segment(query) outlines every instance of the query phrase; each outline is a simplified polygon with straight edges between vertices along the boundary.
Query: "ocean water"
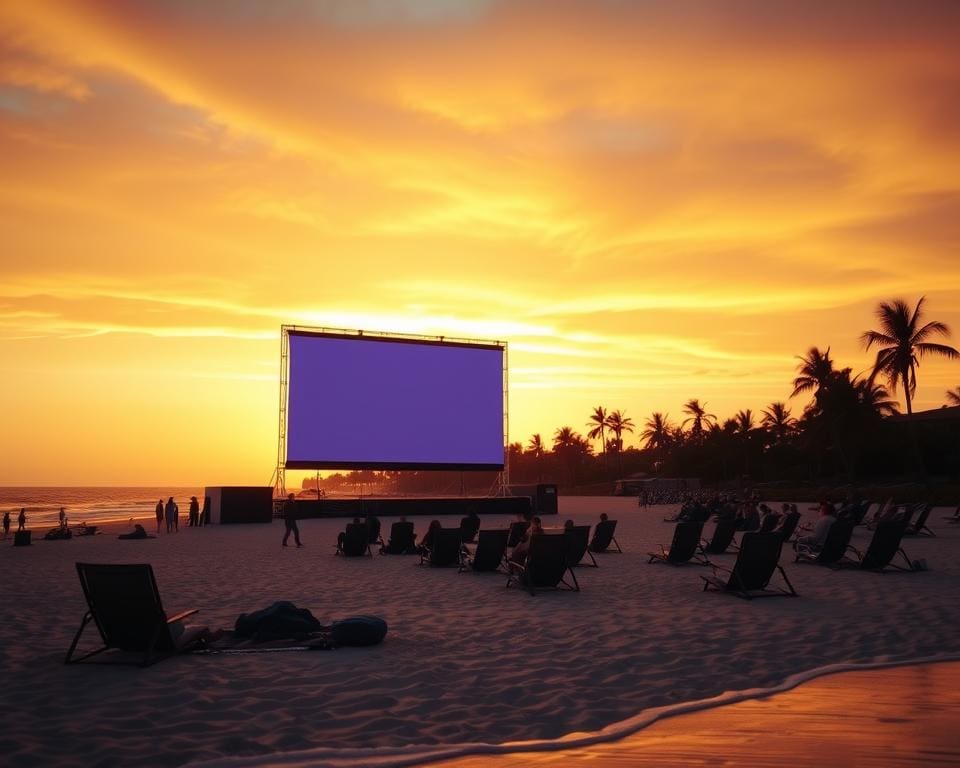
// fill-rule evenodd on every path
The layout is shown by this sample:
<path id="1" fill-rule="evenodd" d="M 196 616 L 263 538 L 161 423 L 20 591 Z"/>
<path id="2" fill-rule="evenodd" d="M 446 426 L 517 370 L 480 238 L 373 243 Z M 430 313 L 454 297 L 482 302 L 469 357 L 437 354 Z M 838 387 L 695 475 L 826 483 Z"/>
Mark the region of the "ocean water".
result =
<path id="1" fill-rule="evenodd" d="M 57 526 L 60 507 L 64 508 L 70 525 L 123 521 L 139 517 L 152 517 L 158 500 L 166 501 L 171 495 L 179 505 L 182 519 L 187 516 L 190 496 L 197 496 L 202 503 L 204 489 L 200 487 L 26 487 L 0 486 L 0 513 L 10 510 L 13 530 L 17 525 L 17 517 L 21 508 L 26 508 L 27 528 L 40 529 Z"/>

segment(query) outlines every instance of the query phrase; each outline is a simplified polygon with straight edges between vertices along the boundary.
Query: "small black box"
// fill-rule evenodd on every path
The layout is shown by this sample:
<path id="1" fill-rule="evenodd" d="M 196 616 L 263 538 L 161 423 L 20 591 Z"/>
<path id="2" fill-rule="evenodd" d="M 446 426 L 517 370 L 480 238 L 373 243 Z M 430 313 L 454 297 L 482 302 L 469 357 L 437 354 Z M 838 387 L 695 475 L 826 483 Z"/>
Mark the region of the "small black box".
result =
<path id="1" fill-rule="evenodd" d="M 14 542 L 14 546 L 29 546 L 31 543 L 31 530 L 21 530 L 16 532 L 15 531 Z"/>

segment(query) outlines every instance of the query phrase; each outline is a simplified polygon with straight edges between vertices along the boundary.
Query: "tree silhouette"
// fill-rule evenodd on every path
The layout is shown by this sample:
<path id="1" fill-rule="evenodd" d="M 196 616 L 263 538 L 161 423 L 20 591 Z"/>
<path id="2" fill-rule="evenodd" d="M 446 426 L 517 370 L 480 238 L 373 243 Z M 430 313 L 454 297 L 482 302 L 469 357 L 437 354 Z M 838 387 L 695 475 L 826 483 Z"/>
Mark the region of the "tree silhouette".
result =
<path id="1" fill-rule="evenodd" d="M 833 362 L 830 357 L 830 348 L 828 347 L 825 352 L 821 352 L 817 347 L 811 347 L 805 356 L 797 357 L 802 362 L 798 367 L 798 376 L 793 380 L 794 389 L 791 394 L 791 398 L 808 391 L 813 390 L 815 394 L 820 388 L 829 383 L 834 371 Z"/>
<path id="2" fill-rule="evenodd" d="M 777 441 L 781 441 L 797 427 L 797 420 L 790 415 L 790 410 L 785 403 L 778 401 L 770 404 L 767 409 L 763 410 L 762 414 L 761 424 L 769 430 Z"/>
<path id="3" fill-rule="evenodd" d="M 601 443 L 601 453 L 605 453 L 606 449 L 605 432 L 608 425 L 607 423 L 608 415 L 605 409 L 601 406 L 596 406 L 591 416 L 587 426 L 593 425 L 593 428 L 588 432 L 587 437 L 591 439 L 599 439 Z"/>
<path id="4" fill-rule="evenodd" d="M 689 414 L 689 417 L 683 421 L 681 427 L 691 424 L 690 433 L 694 440 L 699 442 L 703 436 L 705 428 L 716 422 L 716 416 L 705 411 L 706 403 L 701 405 L 698 399 L 690 399 L 684 404 L 683 409 L 684 413 Z"/>
<path id="5" fill-rule="evenodd" d="M 614 443 L 616 447 L 617 452 L 621 452 L 623 449 L 622 433 L 626 432 L 633 433 L 635 426 L 631 418 L 625 415 L 625 413 L 619 410 L 614 410 L 607 415 L 607 426 L 613 433 L 615 437 Z"/>
<path id="6" fill-rule="evenodd" d="M 880 329 L 863 332 L 861 339 L 867 351 L 875 345 L 878 349 L 870 380 L 881 374 L 886 377 L 892 393 L 896 394 L 898 384 L 902 384 L 907 414 L 912 415 L 912 399 L 916 389 L 916 371 L 920 359 L 928 355 L 940 356 L 950 359 L 960 358 L 960 353 L 953 347 L 927 340 L 936 336 L 949 337 L 950 330 L 943 322 L 933 321 L 920 325 L 925 297 L 921 297 L 912 313 L 904 299 L 895 299 L 889 302 L 881 302 L 875 310 Z"/>
<path id="7" fill-rule="evenodd" d="M 954 406 L 960 406 L 960 385 L 951 390 L 948 390 L 945 394 L 946 401 L 947 405 Z"/>

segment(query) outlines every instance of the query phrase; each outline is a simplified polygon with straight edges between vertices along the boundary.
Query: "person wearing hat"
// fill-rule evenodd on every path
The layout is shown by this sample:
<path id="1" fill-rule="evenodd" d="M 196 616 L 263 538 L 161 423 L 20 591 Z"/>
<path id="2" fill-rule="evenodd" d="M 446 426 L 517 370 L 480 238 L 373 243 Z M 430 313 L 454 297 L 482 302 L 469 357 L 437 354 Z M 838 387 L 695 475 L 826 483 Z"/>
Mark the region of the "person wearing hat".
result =
<path id="1" fill-rule="evenodd" d="M 195 527 L 199 525 L 199 504 L 196 496 L 191 496 L 189 508 L 189 516 L 188 527 Z"/>

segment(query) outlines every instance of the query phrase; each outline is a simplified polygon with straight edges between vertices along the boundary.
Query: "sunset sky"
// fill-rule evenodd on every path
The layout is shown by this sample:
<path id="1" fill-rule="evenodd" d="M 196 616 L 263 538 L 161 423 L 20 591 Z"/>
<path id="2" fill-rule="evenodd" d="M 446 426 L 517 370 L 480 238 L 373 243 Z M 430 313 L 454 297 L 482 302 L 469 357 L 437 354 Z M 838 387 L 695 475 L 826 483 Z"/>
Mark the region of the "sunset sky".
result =
<path id="1" fill-rule="evenodd" d="M 0 11 L 0 484 L 268 483 L 276 460 L 281 323 L 505 340 L 509 343 L 511 441 L 567 425 L 584 432 L 592 407 L 620 408 L 639 425 L 655 410 L 680 421 L 683 401 L 696 396 L 721 418 L 789 397 L 798 355 L 817 344 L 859 374 L 872 358 L 858 343 L 879 300 L 927 298 L 927 318 L 945 321 L 960 344 L 960 8 L 955 2 L 693 2 L 428 0 L 59 2 L 6 0 Z M 923 361 L 915 408 L 936 408 L 960 381 L 960 362 Z"/>

